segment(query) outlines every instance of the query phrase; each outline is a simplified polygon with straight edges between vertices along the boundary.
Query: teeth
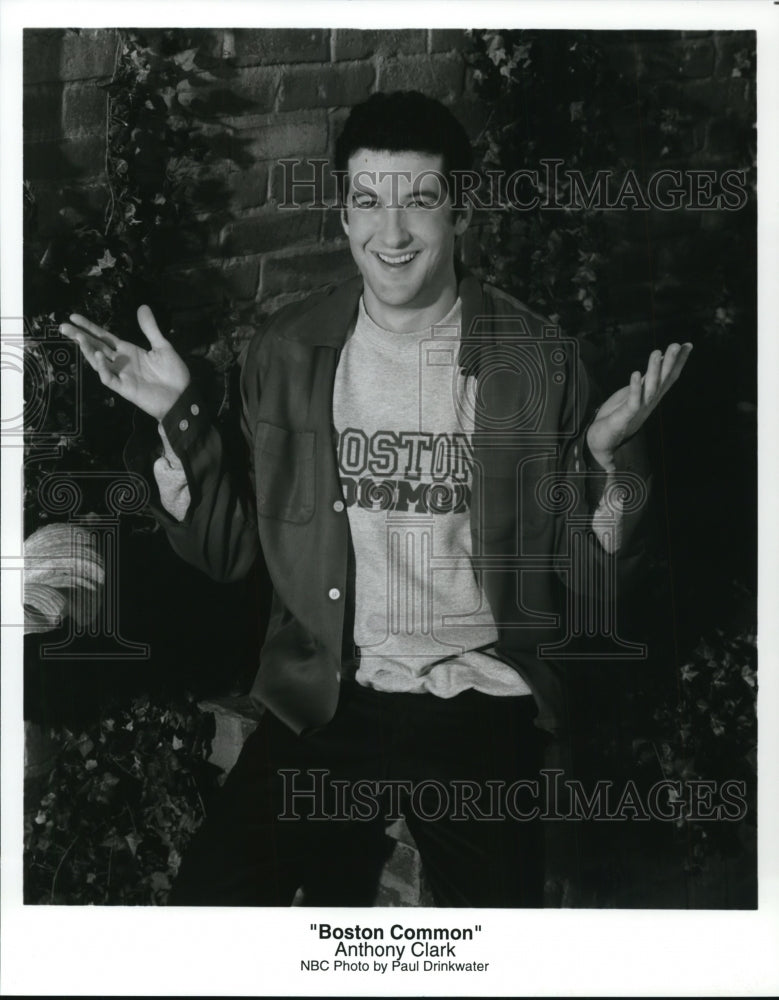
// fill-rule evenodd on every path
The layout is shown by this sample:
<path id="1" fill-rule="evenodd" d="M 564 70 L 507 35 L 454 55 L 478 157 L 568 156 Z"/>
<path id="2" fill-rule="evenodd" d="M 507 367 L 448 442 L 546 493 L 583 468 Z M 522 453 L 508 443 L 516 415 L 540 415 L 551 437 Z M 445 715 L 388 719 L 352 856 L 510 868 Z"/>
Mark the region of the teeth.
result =
<path id="1" fill-rule="evenodd" d="M 389 256 L 379 253 L 377 254 L 382 261 L 389 264 L 400 264 L 408 262 L 414 258 L 417 254 L 416 252 L 409 253 L 397 256 Z"/>

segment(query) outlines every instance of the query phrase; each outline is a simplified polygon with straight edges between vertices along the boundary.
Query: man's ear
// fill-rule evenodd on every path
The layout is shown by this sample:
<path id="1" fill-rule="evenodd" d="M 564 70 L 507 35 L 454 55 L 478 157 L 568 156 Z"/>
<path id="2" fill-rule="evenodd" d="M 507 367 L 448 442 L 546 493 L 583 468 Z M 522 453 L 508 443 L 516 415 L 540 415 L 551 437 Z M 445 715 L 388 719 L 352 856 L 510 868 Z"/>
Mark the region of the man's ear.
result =
<path id="1" fill-rule="evenodd" d="M 347 236 L 349 235 L 349 226 L 347 212 L 346 208 L 343 204 L 340 210 L 340 219 L 342 227 L 344 231 Z"/>
<path id="2" fill-rule="evenodd" d="M 471 202 L 469 200 L 464 208 L 456 210 L 455 226 L 455 235 L 459 237 L 466 231 L 470 224 L 472 219 L 473 209 Z"/>

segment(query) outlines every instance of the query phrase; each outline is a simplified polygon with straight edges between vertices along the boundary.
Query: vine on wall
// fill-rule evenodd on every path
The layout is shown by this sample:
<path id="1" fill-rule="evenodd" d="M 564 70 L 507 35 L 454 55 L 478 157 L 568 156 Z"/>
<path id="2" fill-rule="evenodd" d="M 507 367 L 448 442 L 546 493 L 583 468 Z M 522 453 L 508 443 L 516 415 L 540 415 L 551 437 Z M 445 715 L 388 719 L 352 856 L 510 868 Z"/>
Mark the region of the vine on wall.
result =
<path id="1" fill-rule="evenodd" d="M 121 452 L 131 430 L 131 411 L 86 370 L 79 437 L 65 433 L 71 416 L 77 365 L 83 364 L 74 353 L 65 382 L 58 382 L 49 346 L 57 326 L 75 311 L 125 339 L 143 344 L 134 315 L 139 303 L 151 304 L 161 328 L 185 354 L 198 346 L 186 332 L 173 330 L 166 292 L 166 273 L 184 258 L 195 258 L 205 250 L 205 232 L 196 195 L 204 173 L 219 154 L 206 102 L 198 96 L 231 71 L 230 63 L 212 52 L 214 40 L 211 32 L 175 30 L 117 32 L 114 73 L 106 85 L 105 204 L 102 212 L 86 204 L 63 204 L 54 220 L 39 219 L 34 186 L 25 182 L 24 294 L 28 358 L 26 396 L 43 393 L 48 400 L 42 420 L 34 429 L 37 442 L 46 431 L 62 453 L 55 459 L 39 458 L 28 451 L 26 490 L 27 533 L 48 517 L 36 501 L 38 481 L 47 472 L 89 468 L 124 469 Z M 219 373 L 214 391 L 224 396 L 237 347 L 233 333 L 236 321 L 227 302 L 211 320 L 210 340 L 200 351 L 210 363 L 208 370 Z M 219 192 L 213 182 L 209 188 L 212 208 L 218 206 Z"/>

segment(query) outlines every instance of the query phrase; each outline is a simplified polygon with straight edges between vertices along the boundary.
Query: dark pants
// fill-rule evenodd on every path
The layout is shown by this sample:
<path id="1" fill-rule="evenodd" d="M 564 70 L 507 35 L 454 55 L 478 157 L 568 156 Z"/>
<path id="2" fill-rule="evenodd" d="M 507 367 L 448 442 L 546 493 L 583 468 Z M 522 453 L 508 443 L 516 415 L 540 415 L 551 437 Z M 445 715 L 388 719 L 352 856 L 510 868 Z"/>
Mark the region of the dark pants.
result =
<path id="1" fill-rule="evenodd" d="M 536 711 L 532 697 L 492 697 L 469 690 L 449 700 L 426 694 L 382 694 L 353 683 L 344 683 L 336 716 L 326 726 L 297 735 L 268 712 L 248 740 L 213 809 L 187 853 L 169 901 L 175 905 L 289 905 L 300 886 L 308 905 L 371 906 L 389 843 L 384 831 L 388 820 L 402 811 L 420 853 L 426 878 L 438 906 L 522 907 L 542 905 L 543 865 L 539 822 L 515 818 L 530 811 L 531 802 L 515 791 L 507 813 L 501 791 L 521 777 L 539 781 L 539 736 L 531 721 Z"/>

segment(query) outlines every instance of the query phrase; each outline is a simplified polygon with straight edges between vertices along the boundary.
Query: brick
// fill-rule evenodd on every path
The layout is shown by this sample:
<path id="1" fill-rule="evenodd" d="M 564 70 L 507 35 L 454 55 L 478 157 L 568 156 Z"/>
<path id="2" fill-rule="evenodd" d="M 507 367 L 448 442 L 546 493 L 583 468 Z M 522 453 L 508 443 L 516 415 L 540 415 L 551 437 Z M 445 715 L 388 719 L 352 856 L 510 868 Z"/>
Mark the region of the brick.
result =
<path id="1" fill-rule="evenodd" d="M 100 174 L 103 170 L 105 154 L 105 143 L 102 137 L 88 137 L 59 141 L 27 142 L 24 148 L 24 177 L 31 179 L 51 179 L 78 176 L 94 176 Z"/>
<path id="2" fill-rule="evenodd" d="M 350 113 L 350 109 L 346 108 L 333 109 L 329 113 L 329 126 L 330 152 L 334 158 L 334 150 L 336 142 Z"/>
<path id="3" fill-rule="evenodd" d="M 220 207 L 224 207 L 228 201 L 227 168 L 224 163 L 200 170 L 196 177 L 191 178 L 190 182 L 182 192 L 182 196 L 186 199 L 189 210 L 195 212 L 211 212 Z"/>
<path id="4" fill-rule="evenodd" d="M 353 65 L 329 66 L 296 66 L 288 68 L 282 76 L 278 107 L 280 111 L 286 111 L 307 108 L 349 106 L 368 98 L 375 76 L 375 68 L 369 63 L 358 63 Z"/>
<path id="5" fill-rule="evenodd" d="M 389 55 L 422 53 L 426 51 L 426 33 L 425 29 L 390 30 L 337 29 L 334 34 L 333 57 L 336 61 L 361 59 L 376 54 Z"/>
<path id="6" fill-rule="evenodd" d="M 56 29 L 42 29 L 24 28 L 23 33 L 23 81 L 25 86 L 36 83 L 59 80 L 59 53 L 63 31 Z"/>
<path id="7" fill-rule="evenodd" d="M 460 55 L 446 55 L 429 57 L 406 57 L 386 61 L 381 65 L 378 84 L 381 90 L 388 91 L 416 89 L 432 97 L 451 100 L 462 93 L 464 77 L 464 61 Z"/>
<path id="8" fill-rule="evenodd" d="M 267 202 L 267 195 L 269 167 L 268 163 L 260 163 L 253 167 L 242 170 L 231 169 L 226 176 L 226 184 L 228 192 L 229 204 L 233 209 L 238 210 L 262 206 Z"/>
<path id="9" fill-rule="evenodd" d="M 238 69 L 229 82 L 229 91 L 219 92 L 222 107 L 218 109 L 220 114 L 236 115 L 266 113 L 274 109 L 279 85 L 280 71 L 278 67 L 248 66 Z"/>
<path id="10" fill-rule="evenodd" d="M 66 86 L 63 93 L 62 122 L 63 131 L 67 135 L 79 133 L 104 133 L 106 126 L 107 102 L 108 98 L 106 92 L 93 83 L 71 83 Z"/>
<path id="11" fill-rule="evenodd" d="M 256 121 L 254 127 L 243 132 L 241 137 L 246 143 L 245 153 L 256 160 L 265 160 L 311 154 L 324 153 L 327 146 L 327 113 L 323 110 L 304 113 L 288 113 L 272 115 Z"/>
<path id="12" fill-rule="evenodd" d="M 116 35 L 113 30 L 101 29 L 91 30 L 83 29 L 78 31 L 71 29 L 55 31 L 26 29 L 24 33 L 23 51 L 24 78 L 26 83 L 41 82 L 56 80 L 66 81 L 90 79 L 109 76 L 113 73 L 116 45 Z"/>
<path id="13" fill-rule="evenodd" d="M 24 141 L 38 141 L 46 139 L 60 138 L 62 134 L 62 121 L 63 85 L 59 83 L 25 85 L 23 92 L 23 121 Z"/>
<path id="14" fill-rule="evenodd" d="M 337 185 L 331 169 L 331 163 L 327 162 L 322 166 L 307 163 L 305 158 L 301 158 L 297 164 L 273 164 L 271 175 L 270 197 L 274 202 L 309 204 L 315 201 L 320 205 L 331 205 L 335 203 L 337 191 Z M 324 160 L 323 156 L 311 159 Z"/>
<path id="15" fill-rule="evenodd" d="M 282 249 L 288 246 L 316 242 L 320 225 L 319 213 L 302 210 L 287 211 L 266 210 L 253 216 L 226 224 L 220 233 L 219 244 L 223 254 L 231 256 L 238 256 Z"/>
<path id="16" fill-rule="evenodd" d="M 329 60 L 329 37 L 327 29 L 242 29 L 234 31 L 236 65 L 263 65 L 290 62 L 323 62 Z"/>
<path id="17" fill-rule="evenodd" d="M 316 289 L 335 282 L 339 282 L 354 276 L 357 272 L 351 253 L 348 248 L 322 252 L 310 252 L 281 257 L 270 257 L 264 261 L 262 270 L 261 293 L 263 298 L 302 289 Z"/>
<path id="18" fill-rule="evenodd" d="M 429 51 L 433 53 L 457 51 L 465 51 L 471 46 L 471 42 L 464 29 L 431 29 L 430 36 Z"/>
<path id="19" fill-rule="evenodd" d="M 258 290 L 260 267 L 259 258 L 246 258 L 241 260 L 226 262 L 223 273 L 225 289 L 232 299 L 247 300 L 255 298 Z"/>

